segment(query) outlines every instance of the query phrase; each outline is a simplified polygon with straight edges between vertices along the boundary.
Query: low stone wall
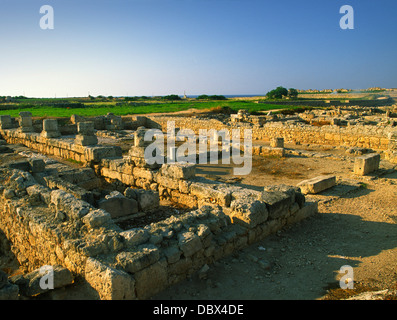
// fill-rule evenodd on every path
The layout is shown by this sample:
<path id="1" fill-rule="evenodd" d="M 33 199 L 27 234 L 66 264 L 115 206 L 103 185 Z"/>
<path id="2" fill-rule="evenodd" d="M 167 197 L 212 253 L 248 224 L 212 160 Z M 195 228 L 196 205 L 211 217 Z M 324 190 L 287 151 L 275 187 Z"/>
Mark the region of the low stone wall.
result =
<path id="1" fill-rule="evenodd" d="M 390 126 L 362 125 L 358 125 L 342 127 L 336 125 L 318 126 L 307 125 L 303 123 L 273 122 L 267 122 L 261 126 L 253 126 L 248 123 L 232 124 L 234 123 L 224 123 L 218 120 L 212 119 L 207 120 L 193 119 L 186 117 L 175 117 L 151 116 L 152 121 L 156 122 L 161 126 L 163 130 L 166 130 L 168 121 L 174 121 L 176 127 L 181 129 L 186 128 L 193 130 L 197 135 L 200 129 L 210 130 L 235 129 L 240 129 L 240 136 L 244 138 L 244 129 L 252 129 L 252 140 L 268 140 L 279 137 L 284 138 L 286 143 L 305 143 L 316 144 L 339 145 L 350 147 L 360 147 L 369 148 L 377 150 L 388 150 L 390 142 L 389 135 L 396 131 L 395 127 Z"/>
<path id="2" fill-rule="evenodd" d="M 242 188 L 236 189 L 231 193 L 229 210 L 215 205 L 203 205 L 199 209 L 138 228 L 123 230 L 118 227 L 105 210 L 98 209 L 62 190 L 52 190 L 37 183 L 30 173 L 16 169 L 0 168 L 2 190 L 0 198 L 0 228 L 12 244 L 11 249 L 21 264 L 31 271 L 43 265 L 60 265 L 65 267 L 75 275 L 83 278 L 95 289 L 100 299 L 146 299 L 197 271 L 205 265 L 257 241 L 275 232 L 287 224 L 295 222 L 317 212 L 317 203 L 305 203 L 304 198 L 297 189 L 285 186 L 280 186 L 260 192 L 249 191 Z"/>
<path id="3" fill-rule="evenodd" d="M 98 162 L 105 157 L 112 157 L 121 156 L 122 153 L 121 148 L 114 146 L 100 146 L 96 145 L 92 146 L 84 146 L 75 144 L 74 137 L 50 138 L 43 137 L 38 133 L 25 133 L 21 132 L 16 129 L 10 129 L 8 130 L 0 130 L 0 133 L 7 143 L 14 144 L 21 144 L 26 146 L 41 153 L 60 157 L 65 159 L 69 159 L 85 163 Z"/>

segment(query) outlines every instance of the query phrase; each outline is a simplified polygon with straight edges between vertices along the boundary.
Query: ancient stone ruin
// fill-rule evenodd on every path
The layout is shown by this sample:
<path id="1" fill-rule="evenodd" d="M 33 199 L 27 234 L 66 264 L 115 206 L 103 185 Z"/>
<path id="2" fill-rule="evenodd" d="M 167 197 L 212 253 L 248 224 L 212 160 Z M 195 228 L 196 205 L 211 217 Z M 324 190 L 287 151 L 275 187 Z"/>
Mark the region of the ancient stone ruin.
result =
<path id="1" fill-rule="evenodd" d="M 268 115 L 259 119 L 242 112 L 228 120 L 202 119 L 198 117 L 172 117 L 158 116 L 121 118 L 110 114 L 102 117 L 88 118 L 73 116 L 65 129 L 57 119 L 45 119 L 41 123 L 32 120 L 31 114 L 23 113 L 18 120 L 5 115 L 0 117 L 0 133 L 3 139 L 1 152 L 22 154 L 18 160 L 0 166 L 1 191 L 0 229 L 9 245 L 10 250 L 24 271 L 24 275 L 8 278 L 0 273 L 0 298 L 17 298 L 18 294 L 31 296 L 42 293 L 37 284 L 40 267 L 53 266 L 58 287 L 67 286 L 78 280 L 92 289 L 93 296 L 99 299 L 147 299 L 193 274 L 205 266 L 246 247 L 290 225 L 317 213 L 317 202 L 308 200 L 305 194 L 315 194 L 336 185 L 335 176 L 323 176 L 306 181 L 297 186 L 281 185 L 266 186 L 260 190 L 207 179 L 198 175 L 195 163 L 181 163 L 147 164 L 144 153 L 147 144 L 142 137 L 149 127 L 165 132 L 167 121 L 173 120 L 177 128 L 189 128 L 196 132 L 200 129 L 241 129 L 242 137 L 245 128 L 251 128 L 253 141 L 268 138 L 270 145 L 253 145 L 253 155 L 283 157 L 294 152 L 285 148 L 285 143 L 344 144 L 347 148 L 369 149 L 378 151 L 358 156 L 352 174 L 365 175 L 378 170 L 380 155 L 397 164 L 395 125 L 365 124 L 365 120 L 356 115 L 352 120 L 339 109 L 336 113 L 329 115 L 312 112 L 293 117 Z M 314 119 L 329 120 L 327 125 L 317 126 Z M 125 141 L 121 146 L 115 141 Z M 353 119 L 357 125 L 349 125 Z M 65 135 L 61 133 L 66 130 L 70 133 Z M 347 125 L 339 125 L 345 120 Z"/>

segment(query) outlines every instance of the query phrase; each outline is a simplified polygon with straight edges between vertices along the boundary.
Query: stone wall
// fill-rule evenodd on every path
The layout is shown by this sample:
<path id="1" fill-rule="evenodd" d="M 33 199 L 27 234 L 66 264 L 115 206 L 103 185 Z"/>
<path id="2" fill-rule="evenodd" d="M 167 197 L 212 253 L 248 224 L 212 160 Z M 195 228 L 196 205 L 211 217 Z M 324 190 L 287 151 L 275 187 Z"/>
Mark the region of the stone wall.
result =
<path id="1" fill-rule="evenodd" d="M 84 146 L 76 144 L 73 137 L 51 138 L 47 138 L 38 133 L 23 133 L 15 129 L 11 130 L 1 130 L 0 133 L 7 143 L 14 144 L 21 144 L 26 146 L 41 153 L 60 157 L 66 159 L 74 160 L 78 162 L 88 163 L 100 161 L 103 157 L 112 157 L 121 156 L 121 148 L 114 146 Z"/>
<path id="2" fill-rule="evenodd" d="M 151 224 L 144 227 L 121 230 L 105 210 L 98 209 L 62 190 L 53 190 L 37 183 L 29 172 L 6 168 L 0 168 L 2 189 L 0 199 L 0 228 L 12 244 L 11 249 L 18 260 L 27 270 L 31 271 L 43 265 L 61 265 L 89 283 L 101 299 L 146 299 L 197 271 L 205 265 L 257 241 L 275 232 L 287 224 L 296 222 L 317 212 L 317 203 L 307 203 L 298 189 L 285 186 L 279 186 L 259 192 L 250 191 L 242 188 L 230 190 L 229 206 L 203 205 L 198 209 Z M 216 189 L 204 188 L 194 192 L 216 197 Z M 165 170 L 175 172 L 166 166 Z"/>
<path id="3" fill-rule="evenodd" d="M 284 138 L 286 143 L 304 143 L 325 145 L 340 145 L 348 147 L 357 147 L 370 148 L 376 150 L 388 150 L 390 142 L 389 135 L 397 129 L 391 126 L 361 125 L 355 125 L 343 127 L 335 125 L 318 126 L 314 126 L 302 123 L 274 122 L 267 122 L 261 126 L 253 126 L 248 123 L 232 124 L 213 119 L 206 120 L 187 118 L 189 117 L 176 117 L 152 116 L 151 119 L 161 125 L 162 129 L 166 130 L 168 121 L 175 121 L 175 127 L 182 128 L 188 128 L 198 134 L 200 129 L 210 130 L 235 129 L 240 129 L 240 136 L 244 138 L 244 129 L 252 129 L 253 144 L 255 140 L 269 140 L 276 137 Z"/>

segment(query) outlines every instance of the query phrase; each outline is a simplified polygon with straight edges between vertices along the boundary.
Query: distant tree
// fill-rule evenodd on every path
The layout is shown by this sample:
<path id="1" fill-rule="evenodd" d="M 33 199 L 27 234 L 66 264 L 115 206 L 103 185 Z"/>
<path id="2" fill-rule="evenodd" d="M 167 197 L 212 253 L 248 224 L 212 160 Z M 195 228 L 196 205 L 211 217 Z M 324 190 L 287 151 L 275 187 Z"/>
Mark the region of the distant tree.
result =
<path id="1" fill-rule="evenodd" d="M 288 90 L 285 88 L 281 86 L 280 86 L 275 89 L 270 91 L 266 94 L 267 97 L 271 99 L 282 99 L 284 95 L 285 96 L 288 96 Z"/>
<path id="2" fill-rule="evenodd" d="M 210 100 L 226 100 L 226 97 L 222 95 L 212 95 L 208 98 L 210 98 Z"/>
<path id="3" fill-rule="evenodd" d="M 181 100 L 181 97 L 175 94 L 171 94 L 171 95 L 164 96 L 163 99 L 164 100 L 170 101 Z"/>
<path id="4" fill-rule="evenodd" d="M 298 96 L 298 91 L 296 89 L 292 88 L 291 87 L 288 91 L 288 97 L 292 98 L 293 99 L 297 98 Z"/>
<path id="5" fill-rule="evenodd" d="M 115 98 L 113 96 L 109 96 L 107 97 L 109 100 L 113 100 Z"/>
<path id="6" fill-rule="evenodd" d="M 204 94 L 197 97 L 198 100 L 226 100 L 226 97 L 222 95 L 211 95 L 209 96 Z"/>
<path id="7" fill-rule="evenodd" d="M 199 100 L 208 100 L 209 98 L 209 96 L 204 94 L 202 95 L 200 95 L 196 98 Z"/>

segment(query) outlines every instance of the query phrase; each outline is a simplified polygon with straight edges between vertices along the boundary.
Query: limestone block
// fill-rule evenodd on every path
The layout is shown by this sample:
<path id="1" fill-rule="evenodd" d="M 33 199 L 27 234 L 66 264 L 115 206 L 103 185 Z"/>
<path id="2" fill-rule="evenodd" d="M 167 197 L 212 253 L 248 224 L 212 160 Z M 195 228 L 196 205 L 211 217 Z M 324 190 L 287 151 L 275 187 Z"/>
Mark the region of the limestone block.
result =
<path id="1" fill-rule="evenodd" d="M 47 138 L 53 138 L 60 137 L 61 135 L 58 129 L 58 121 L 55 119 L 44 119 L 43 122 L 43 130 L 41 134 L 42 137 Z"/>
<path id="2" fill-rule="evenodd" d="M 12 120 L 10 115 L 0 115 L 0 129 L 11 129 L 13 127 Z"/>
<path id="3" fill-rule="evenodd" d="M 284 148 L 284 138 L 276 137 L 274 138 L 272 138 L 271 141 L 270 146 L 274 148 Z"/>
<path id="4" fill-rule="evenodd" d="M 279 191 L 273 191 L 271 192 L 263 191 L 261 195 L 261 200 L 265 203 L 268 210 L 270 219 L 276 219 L 285 215 L 289 214 L 289 207 L 293 204 L 294 200 L 292 195 L 285 192 Z"/>
<path id="5" fill-rule="evenodd" d="M 121 236 L 125 239 L 127 246 L 137 246 L 142 244 L 148 241 L 149 239 L 149 234 L 146 229 L 140 228 L 132 228 L 134 229 L 127 230 L 120 233 Z"/>
<path id="6" fill-rule="evenodd" d="M 163 164 L 160 170 L 161 174 L 175 179 L 182 179 L 187 180 L 194 177 L 195 175 L 196 164 L 186 163 L 176 163 L 174 164 Z"/>
<path id="7" fill-rule="evenodd" d="M 157 182 L 160 186 L 176 190 L 180 189 L 179 188 L 179 181 L 175 179 L 166 176 L 158 175 L 157 174 L 156 180 L 157 178 Z"/>
<path id="8" fill-rule="evenodd" d="M 372 153 L 373 154 L 369 154 L 359 157 L 355 158 L 354 171 L 355 174 L 360 175 L 365 175 L 379 169 L 380 159 L 380 155 L 375 153 L 376 154 Z"/>
<path id="9" fill-rule="evenodd" d="M 85 148 L 84 149 L 84 156 L 87 162 L 90 161 L 96 162 L 100 162 L 102 158 L 111 158 L 122 157 L 122 151 L 120 147 L 118 146 L 89 146 Z"/>
<path id="10" fill-rule="evenodd" d="M 140 210 L 145 211 L 151 210 L 159 207 L 160 205 L 160 200 L 159 193 L 151 190 L 146 190 L 138 189 L 136 190 L 135 190 L 137 197 L 137 199 Z"/>
<path id="11" fill-rule="evenodd" d="M 94 210 L 90 211 L 87 215 L 83 217 L 82 221 L 88 226 L 92 228 L 100 227 L 106 223 L 111 220 L 111 214 L 104 210 L 98 209 L 99 210 Z"/>
<path id="12" fill-rule="evenodd" d="M 166 258 L 168 263 L 171 264 L 178 262 L 180 259 L 182 252 L 179 248 L 175 246 L 170 246 L 172 247 L 169 247 L 164 250 L 164 254 Z"/>
<path id="13" fill-rule="evenodd" d="M 208 185 L 204 183 L 192 182 L 190 186 L 190 191 L 191 195 L 197 196 L 198 199 L 207 199 L 211 202 L 215 201 L 219 204 L 223 206 L 229 207 L 232 198 L 231 193 L 227 188 L 215 189 L 213 185 Z"/>
<path id="14" fill-rule="evenodd" d="M 145 148 L 141 146 L 132 146 L 129 151 L 129 156 L 132 157 L 143 158 L 145 157 L 144 152 L 145 152 Z"/>
<path id="15" fill-rule="evenodd" d="M 19 113 L 20 117 L 20 126 L 19 131 L 24 132 L 34 132 L 33 124 L 32 120 L 32 116 L 31 112 L 25 111 Z"/>
<path id="16" fill-rule="evenodd" d="M 73 219 L 79 219 L 83 218 L 87 214 L 88 214 L 91 208 L 90 204 L 82 200 L 77 199 L 71 194 L 62 190 L 53 190 L 51 193 L 51 202 L 54 204 L 57 211 L 62 211 L 67 213 L 68 218 Z"/>
<path id="17" fill-rule="evenodd" d="M 119 253 L 116 257 L 117 265 L 121 267 L 125 270 L 130 273 L 135 273 L 153 264 L 159 260 L 160 256 L 159 251 L 157 247 L 151 244 L 149 244 L 138 247 L 137 251 L 133 251 L 123 252 Z"/>
<path id="18" fill-rule="evenodd" d="M 38 184 L 36 184 L 26 188 L 26 191 L 30 197 L 36 197 L 41 201 L 45 202 L 45 203 L 49 204 L 51 200 L 51 191 L 50 189 Z"/>
<path id="19" fill-rule="evenodd" d="M 77 125 L 77 132 L 82 135 L 92 136 L 95 135 L 94 123 L 93 122 L 85 121 L 83 122 L 78 122 Z"/>
<path id="20" fill-rule="evenodd" d="M 128 300 L 136 298 L 135 291 L 135 279 L 127 273 L 121 270 L 114 269 L 93 258 L 88 258 L 85 267 L 85 278 L 90 285 L 97 291 L 102 300 Z"/>
<path id="21" fill-rule="evenodd" d="M 269 214 L 265 203 L 261 201 L 255 199 L 249 198 L 244 199 L 232 200 L 230 207 L 232 211 L 231 216 L 233 223 L 237 223 L 250 228 L 254 228 L 259 224 L 265 222 L 268 218 Z"/>
<path id="22" fill-rule="evenodd" d="M 58 265 L 53 266 L 44 266 L 29 273 L 25 275 L 18 275 L 10 278 L 11 282 L 19 286 L 19 290 L 21 295 L 28 296 L 32 296 L 49 291 L 52 288 L 43 288 L 40 284 L 42 278 L 45 277 L 49 279 L 53 280 L 53 289 L 63 287 L 73 283 L 73 276 L 71 272 L 67 269 Z M 48 279 L 46 283 L 50 281 Z"/>
<path id="23" fill-rule="evenodd" d="M 311 179 L 305 180 L 301 182 L 297 185 L 301 190 L 303 194 L 316 194 L 332 187 L 336 185 L 336 176 L 325 175 L 323 176 L 319 176 Z"/>
<path id="24" fill-rule="evenodd" d="M 30 169 L 32 173 L 36 173 L 43 172 L 45 169 L 45 162 L 41 159 L 35 159 L 33 158 L 29 159 Z"/>
<path id="25" fill-rule="evenodd" d="M 153 179 L 153 172 L 150 170 L 142 168 L 136 167 L 135 166 L 132 170 L 132 173 L 135 178 L 141 178 L 145 179 L 149 181 L 152 181 Z"/>
<path id="26" fill-rule="evenodd" d="M 165 289 L 168 284 L 167 269 L 167 265 L 166 261 L 160 260 L 154 264 L 134 274 L 135 280 L 136 294 L 138 299 L 147 299 Z"/>
<path id="27" fill-rule="evenodd" d="M 84 146 L 96 145 L 98 144 L 98 140 L 97 136 L 93 135 L 87 135 L 78 134 L 75 138 L 75 143 L 79 145 Z"/>
<path id="28" fill-rule="evenodd" d="M 316 201 L 314 202 L 306 202 L 303 207 L 299 209 L 299 210 L 289 217 L 287 219 L 287 223 L 289 224 L 296 223 L 313 215 L 318 213 L 318 202 Z"/>
<path id="29" fill-rule="evenodd" d="M 115 191 L 98 202 L 98 207 L 110 213 L 111 217 L 114 218 L 130 215 L 138 212 L 138 204 L 136 200 L 127 198 L 119 192 Z"/>
<path id="30" fill-rule="evenodd" d="M 179 234 L 178 237 L 179 246 L 183 253 L 185 257 L 189 257 L 196 253 L 198 251 L 202 249 L 202 243 L 199 238 L 195 233 L 191 232 L 186 232 Z"/>

